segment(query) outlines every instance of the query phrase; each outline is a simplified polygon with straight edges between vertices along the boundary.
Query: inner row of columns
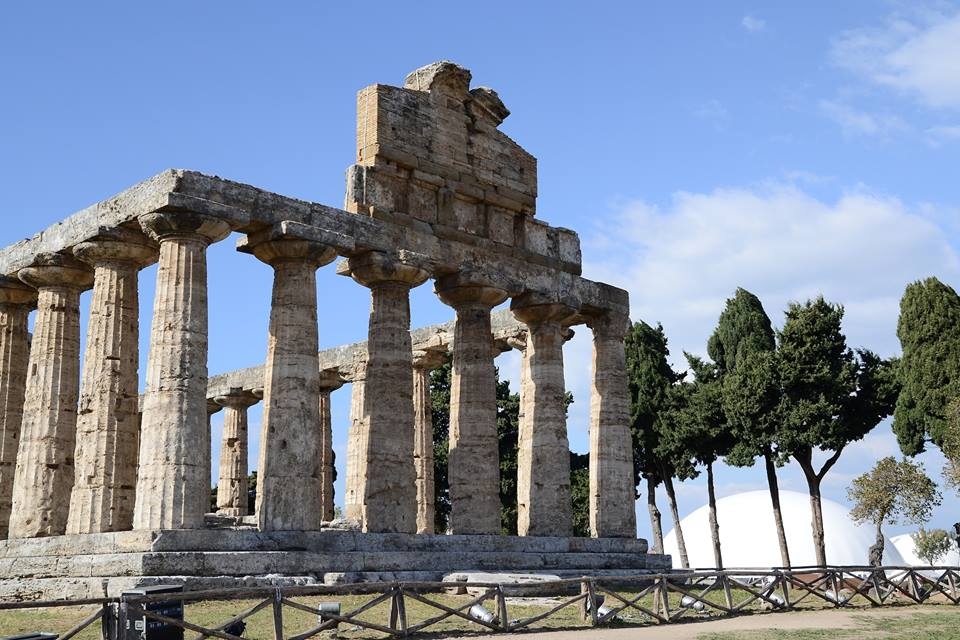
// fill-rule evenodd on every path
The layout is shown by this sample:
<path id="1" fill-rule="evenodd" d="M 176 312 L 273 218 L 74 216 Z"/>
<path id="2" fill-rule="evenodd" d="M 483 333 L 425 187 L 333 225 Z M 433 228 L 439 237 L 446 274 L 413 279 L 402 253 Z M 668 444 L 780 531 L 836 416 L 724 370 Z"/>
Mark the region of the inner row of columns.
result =
<path id="1" fill-rule="evenodd" d="M 225 221 L 197 214 L 152 213 L 139 218 L 145 235 L 118 229 L 74 248 L 73 255 L 51 254 L 18 274 L 24 284 L 0 282 L 0 528 L 9 521 L 9 538 L 103 531 L 202 527 L 209 500 L 210 433 L 207 400 L 207 342 L 206 247 L 231 232 Z M 367 531 L 432 532 L 432 444 L 432 433 L 424 433 L 429 364 L 424 356 L 415 359 L 410 342 L 409 291 L 431 275 L 381 252 L 368 252 L 348 260 L 351 277 L 372 290 L 367 362 L 354 382 L 345 512 Z M 313 530 L 332 515 L 329 390 L 323 391 L 318 356 L 316 270 L 336 258 L 336 251 L 322 244 L 265 233 L 248 236 L 242 248 L 274 268 L 257 493 L 257 520 L 262 530 Z M 507 292 L 461 273 L 438 278 L 436 294 L 456 310 L 450 416 L 451 533 L 498 533 L 500 528 L 494 355 L 490 329 L 490 309 L 507 299 Z M 518 478 L 519 535 L 571 535 L 569 461 L 563 396 L 562 331 L 575 309 L 522 296 L 511 301 L 515 315 L 528 326 L 522 370 Z M 591 398 L 591 528 L 595 536 L 635 536 L 633 473 L 627 417 L 623 340 L 627 318 L 599 315 L 589 323 L 594 332 L 594 377 Z M 214 400 L 226 409 L 217 507 L 228 514 L 246 500 L 246 409 L 259 399 L 240 390 Z M 160 254 L 139 439 L 137 419 L 137 271 Z M 82 383 L 79 387 L 79 293 L 94 285 Z M 39 308 L 28 359 L 26 321 L 31 306 Z"/>

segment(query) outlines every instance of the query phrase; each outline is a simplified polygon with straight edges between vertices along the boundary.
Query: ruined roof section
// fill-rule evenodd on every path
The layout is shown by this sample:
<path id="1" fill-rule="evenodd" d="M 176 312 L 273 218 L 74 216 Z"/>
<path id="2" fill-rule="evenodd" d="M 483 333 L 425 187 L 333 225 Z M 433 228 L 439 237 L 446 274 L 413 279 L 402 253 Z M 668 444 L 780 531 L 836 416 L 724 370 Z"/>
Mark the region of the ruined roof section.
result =
<path id="1" fill-rule="evenodd" d="M 470 89 L 471 71 L 443 60 L 410 72 L 403 87 L 375 84 L 358 93 L 357 138 L 357 165 L 352 167 L 348 181 L 347 210 L 381 218 L 408 216 L 425 223 L 449 227 L 458 231 L 488 238 L 510 246 L 524 246 L 528 220 L 535 214 L 537 188 L 536 159 L 496 127 L 510 114 L 495 90 L 483 87 Z"/>

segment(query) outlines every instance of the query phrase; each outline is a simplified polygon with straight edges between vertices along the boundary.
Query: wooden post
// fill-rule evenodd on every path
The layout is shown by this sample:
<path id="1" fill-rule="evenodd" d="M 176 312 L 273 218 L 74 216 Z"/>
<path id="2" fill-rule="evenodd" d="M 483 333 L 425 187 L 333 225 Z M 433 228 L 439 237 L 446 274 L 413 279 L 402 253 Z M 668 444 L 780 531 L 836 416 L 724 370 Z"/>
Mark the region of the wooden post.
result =
<path id="1" fill-rule="evenodd" d="M 282 600 L 282 595 L 280 589 L 277 587 L 273 603 L 274 633 L 274 640 L 283 640 Z"/>
<path id="2" fill-rule="evenodd" d="M 502 631 L 510 631 L 510 621 L 508 615 L 507 606 L 504 593 L 501 586 L 497 584 L 496 591 L 497 613 Z"/>

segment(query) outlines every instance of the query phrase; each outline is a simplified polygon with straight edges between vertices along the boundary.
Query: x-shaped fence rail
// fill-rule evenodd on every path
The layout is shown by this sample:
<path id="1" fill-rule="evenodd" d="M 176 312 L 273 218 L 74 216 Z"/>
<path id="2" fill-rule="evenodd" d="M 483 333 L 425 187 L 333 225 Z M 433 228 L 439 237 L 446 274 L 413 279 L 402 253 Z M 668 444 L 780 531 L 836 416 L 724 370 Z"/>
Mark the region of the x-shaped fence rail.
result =
<path id="1" fill-rule="evenodd" d="M 193 633 L 188 640 L 243 640 L 243 623 L 263 609 L 272 610 L 274 640 L 306 640 L 344 625 L 404 638 L 430 629 L 451 618 L 461 618 L 473 631 L 508 632 L 527 629 L 574 607 L 582 625 L 599 626 L 618 619 L 621 623 L 666 624 L 697 616 L 723 617 L 759 610 L 787 611 L 803 607 L 881 606 L 890 604 L 923 603 L 960 604 L 960 567 L 812 567 L 784 569 L 700 569 L 617 577 L 590 577 L 526 584 L 408 582 L 223 589 L 91 599 L 0 603 L 0 610 L 61 606 L 100 605 L 93 613 L 59 636 L 60 640 L 69 640 L 100 619 L 107 640 L 124 638 L 123 633 L 111 634 L 109 629 L 124 630 L 132 619 L 149 620 Z M 150 604 L 173 601 L 188 603 L 242 600 L 255 603 L 214 626 L 204 626 L 152 610 Z M 339 606 L 325 608 L 303 603 L 303 598 L 318 597 L 370 596 L 369 600 L 341 613 Z M 284 611 L 302 611 L 317 617 L 315 626 L 292 633 L 285 632 Z M 510 612 L 529 611 L 522 596 L 547 592 L 556 595 L 532 615 L 513 619 Z M 436 594 L 468 585 L 474 597 L 460 598 L 452 605 L 439 601 Z M 407 603 L 413 601 L 432 613 L 417 620 L 408 615 Z M 390 614 L 374 620 L 368 613 L 387 602 Z M 489 601 L 492 611 L 482 606 Z"/>

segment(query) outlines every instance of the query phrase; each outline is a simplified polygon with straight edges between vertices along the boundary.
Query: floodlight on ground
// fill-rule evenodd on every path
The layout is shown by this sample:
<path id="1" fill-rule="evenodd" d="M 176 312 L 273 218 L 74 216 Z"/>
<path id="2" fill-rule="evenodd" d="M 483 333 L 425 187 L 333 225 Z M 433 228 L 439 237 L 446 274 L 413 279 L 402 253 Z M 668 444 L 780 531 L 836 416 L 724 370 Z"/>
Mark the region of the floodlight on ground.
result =
<path id="1" fill-rule="evenodd" d="M 487 623 L 493 623 L 495 616 L 487 609 L 480 604 L 473 604 L 469 610 L 469 616 L 474 619 Z"/>
<path id="2" fill-rule="evenodd" d="M 691 608 L 696 611 L 701 612 L 705 610 L 706 606 L 702 601 L 700 601 L 693 597 L 688 595 L 683 595 L 680 602 L 681 607 L 686 608 Z"/>

